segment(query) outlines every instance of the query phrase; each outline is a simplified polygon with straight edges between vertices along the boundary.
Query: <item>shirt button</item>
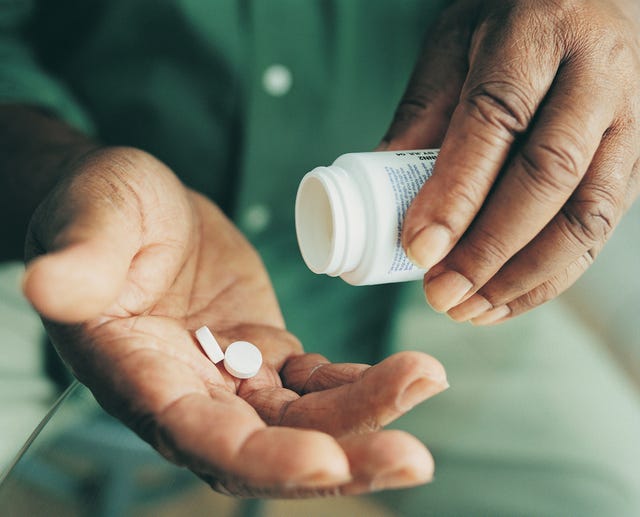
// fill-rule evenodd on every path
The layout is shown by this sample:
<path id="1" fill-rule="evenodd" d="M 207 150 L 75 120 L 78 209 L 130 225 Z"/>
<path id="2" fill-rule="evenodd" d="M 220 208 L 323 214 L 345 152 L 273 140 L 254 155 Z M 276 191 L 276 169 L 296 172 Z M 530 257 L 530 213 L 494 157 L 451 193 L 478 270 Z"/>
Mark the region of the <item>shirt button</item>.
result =
<path id="1" fill-rule="evenodd" d="M 266 205 L 260 204 L 255 204 L 246 209 L 242 217 L 242 223 L 246 230 L 256 234 L 264 230 L 269 225 L 271 218 L 271 210 Z"/>
<path id="2" fill-rule="evenodd" d="M 292 84 L 292 75 L 290 70 L 282 64 L 273 64 L 264 71 L 262 78 L 262 84 L 265 91 L 270 95 L 277 97 L 286 95 L 290 89 Z"/>

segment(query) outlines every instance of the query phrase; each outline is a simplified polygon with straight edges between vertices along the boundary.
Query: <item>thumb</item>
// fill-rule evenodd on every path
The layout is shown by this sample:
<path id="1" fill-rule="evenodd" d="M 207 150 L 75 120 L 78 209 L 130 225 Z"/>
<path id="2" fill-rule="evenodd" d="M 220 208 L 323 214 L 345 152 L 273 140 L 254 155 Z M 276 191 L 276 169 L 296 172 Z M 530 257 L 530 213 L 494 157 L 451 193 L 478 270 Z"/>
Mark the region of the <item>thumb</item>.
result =
<path id="1" fill-rule="evenodd" d="M 131 261 L 139 249 L 141 234 L 135 222 L 139 218 L 105 200 L 106 196 L 97 196 L 93 199 L 84 199 L 79 203 L 71 196 L 54 195 L 34 215 L 27 240 L 27 248 L 36 241 L 42 254 L 28 263 L 22 283 L 23 292 L 32 305 L 44 318 L 61 323 L 79 323 L 96 316 L 116 301 L 126 280 Z M 74 209 L 61 208 L 70 206 Z"/>
<path id="2" fill-rule="evenodd" d="M 452 112 L 457 104 L 460 92 L 468 71 L 468 55 L 471 36 L 475 17 L 468 6 L 458 4 L 444 12 L 440 20 L 427 34 L 421 53 L 402 98 L 397 108 L 390 126 L 377 150 L 415 149 L 439 147 L 444 138 Z"/>

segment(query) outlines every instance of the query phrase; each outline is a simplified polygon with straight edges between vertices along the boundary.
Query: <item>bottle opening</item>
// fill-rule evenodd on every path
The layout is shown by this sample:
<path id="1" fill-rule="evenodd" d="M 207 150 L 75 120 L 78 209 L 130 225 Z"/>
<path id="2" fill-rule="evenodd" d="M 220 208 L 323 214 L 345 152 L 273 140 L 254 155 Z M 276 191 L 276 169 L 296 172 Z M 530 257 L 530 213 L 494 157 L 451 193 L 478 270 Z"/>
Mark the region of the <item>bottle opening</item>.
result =
<path id="1" fill-rule="evenodd" d="M 326 273 L 334 253 L 335 241 L 332 205 L 324 184 L 318 179 L 314 177 L 308 177 L 303 179 L 299 189 L 296 201 L 296 232 L 301 253 L 308 267 L 315 273 Z"/>

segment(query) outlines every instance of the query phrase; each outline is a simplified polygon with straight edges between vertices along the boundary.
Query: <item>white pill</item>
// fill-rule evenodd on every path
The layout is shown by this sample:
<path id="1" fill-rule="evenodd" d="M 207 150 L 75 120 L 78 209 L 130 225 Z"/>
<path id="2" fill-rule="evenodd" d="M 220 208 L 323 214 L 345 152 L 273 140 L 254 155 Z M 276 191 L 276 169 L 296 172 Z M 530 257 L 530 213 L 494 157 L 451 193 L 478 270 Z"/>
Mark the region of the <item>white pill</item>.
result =
<path id="1" fill-rule="evenodd" d="M 217 341 L 207 326 L 202 326 L 194 332 L 198 341 L 206 354 L 214 364 L 224 360 L 224 354 Z"/>
<path id="2" fill-rule="evenodd" d="M 224 364 L 225 368 L 229 373 L 237 378 L 244 379 L 251 378 L 257 374 L 262 364 L 262 355 L 259 349 L 251 343 L 244 341 L 237 341 L 230 344 L 225 352 L 224 359 Z"/>

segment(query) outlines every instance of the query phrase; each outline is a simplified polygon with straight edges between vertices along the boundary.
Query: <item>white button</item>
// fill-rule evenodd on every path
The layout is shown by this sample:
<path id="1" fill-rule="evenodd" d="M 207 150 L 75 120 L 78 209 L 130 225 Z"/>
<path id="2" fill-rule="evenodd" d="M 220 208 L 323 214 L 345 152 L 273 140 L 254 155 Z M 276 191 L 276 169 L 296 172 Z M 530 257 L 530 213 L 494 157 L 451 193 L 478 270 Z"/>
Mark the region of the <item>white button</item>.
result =
<path id="1" fill-rule="evenodd" d="M 268 94 L 277 97 L 287 94 L 291 87 L 292 83 L 292 75 L 289 69 L 283 65 L 279 64 L 275 64 L 268 67 L 264 72 L 262 79 L 263 87 Z"/>
<path id="2" fill-rule="evenodd" d="M 243 225 L 249 232 L 258 233 L 264 230 L 269 225 L 271 218 L 271 212 L 269 208 L 262 204 L 256 204 L 247 208 L 243 216 Z"/>

